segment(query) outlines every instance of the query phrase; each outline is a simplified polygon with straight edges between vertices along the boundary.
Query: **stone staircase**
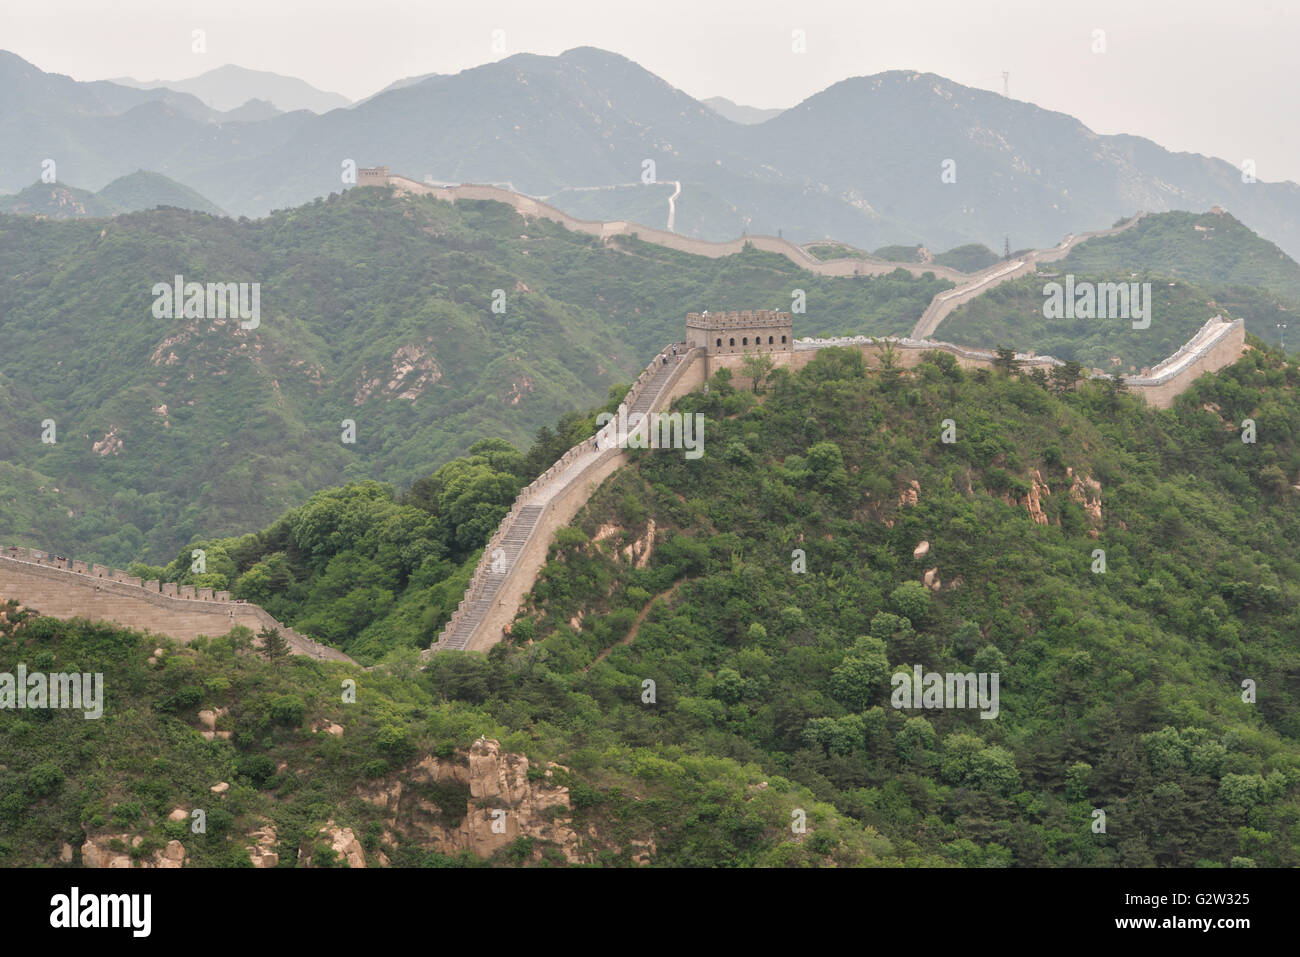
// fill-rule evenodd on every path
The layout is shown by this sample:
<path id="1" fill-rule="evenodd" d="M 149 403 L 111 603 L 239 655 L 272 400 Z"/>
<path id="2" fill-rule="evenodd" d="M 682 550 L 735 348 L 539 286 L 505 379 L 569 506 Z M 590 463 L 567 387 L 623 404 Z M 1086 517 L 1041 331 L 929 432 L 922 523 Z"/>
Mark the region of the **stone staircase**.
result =
<path id="1" fill-rule="evenodd" d="M 664 386 L 675 370 L 675 365 L 671 357 L 669 363 L 665 365 L 661 364 L 658 371 L 653 375 L 650 381 L 631 405 L 628 411 L 629 422 L 635 421 L 635 416 L 639 415 L 643 416 L 652 411 Z"/>
<path id="2" fill-rule="evenodd" d="M 513 567 L 516 559 L 531 536 L 543 511 L 544 505 L 529 505 L 520 509 L 509 522 L 497 548 L 488 557 L 490 563 L 490 573 L 478 595 L 472 598 L 466 612 L 440 640 L 439 647 L 446 650 L 464 650 L 484 617 L 492 607 L 506 577 L 506 570 Z"/>

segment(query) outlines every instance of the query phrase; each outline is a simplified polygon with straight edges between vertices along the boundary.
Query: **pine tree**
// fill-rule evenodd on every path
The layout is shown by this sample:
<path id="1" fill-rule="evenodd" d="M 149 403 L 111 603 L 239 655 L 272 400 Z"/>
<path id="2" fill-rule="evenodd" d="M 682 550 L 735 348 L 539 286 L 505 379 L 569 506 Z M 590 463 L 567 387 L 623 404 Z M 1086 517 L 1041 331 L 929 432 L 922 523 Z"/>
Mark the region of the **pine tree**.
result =
<path id="1" fill-rule="evenodd" d="M 995 369 L 1008 376 L 1016 374 L 1019 370 L 1020 364 L 1014 349 L 1010 347 L 1000 346 L 996 348 L 996 356 L 993 362 Z"/>
<path id="2" fill-rule="evenodd" d="M 277 628 L 264 628 L 258 636 L 262 643 L 262 652 L 269 662 L 277 663 L 289 654 L 289 644 Z"/>

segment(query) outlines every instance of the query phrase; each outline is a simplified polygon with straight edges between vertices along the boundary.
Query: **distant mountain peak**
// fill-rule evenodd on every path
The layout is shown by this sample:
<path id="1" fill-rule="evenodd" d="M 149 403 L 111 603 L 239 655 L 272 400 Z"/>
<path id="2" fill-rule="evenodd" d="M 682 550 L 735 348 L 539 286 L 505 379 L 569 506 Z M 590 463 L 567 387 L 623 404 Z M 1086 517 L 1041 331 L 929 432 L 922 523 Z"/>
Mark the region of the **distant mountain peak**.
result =
<path id="1" fill-rule="evenodd" d="M 758 124 L 781 114 L 785 110 L 778 108 L 758 108 L 740 104 L 721 96 L 714 96 L 701 101 L 712 110 L 725 118 L 744 125 L 751 125 Z"/>
<path id="2" fill-rule="evenodd" d="M 321 90 L 298 78 L 269 71 L 252 69 L 229 63 L 186 79 L 170 80 L 137 81 L 130 78 L 121 78 L 112 82 L 139 89 L 163 88 L 193 95 L 213 109 L 223 113 L 242 108 L 251 100 L 258 100 L 273 104 L 278 111 L 289 112 L 305 109 L 317 114 L 351 105 L 351 100 L 337 93 Z"/>

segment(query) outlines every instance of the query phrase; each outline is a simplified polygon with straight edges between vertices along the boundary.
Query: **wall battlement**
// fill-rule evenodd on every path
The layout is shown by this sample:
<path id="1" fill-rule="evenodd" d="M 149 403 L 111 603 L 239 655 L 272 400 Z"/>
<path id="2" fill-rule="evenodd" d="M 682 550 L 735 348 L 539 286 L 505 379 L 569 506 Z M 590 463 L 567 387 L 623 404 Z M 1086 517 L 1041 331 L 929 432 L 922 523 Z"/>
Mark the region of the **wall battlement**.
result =
<path id="1" fill-rule="evenodd" d="M 228 592 L 152 581 L 145 582 L 122 571 L 51 555 L 36 549 L 0 548 L 0 596 L 16 599 L 37 612 L 59 618 L 83 618 L 166 635 L 188 643 L 200 635 L 221 636 L 240 624 L 257 632 L 264 628 L 278 628 L 292 652 L 322 660 L 351 661 L 345 654 L 286 627 L 258 605 L 231 599 Z"/>
<path id="2" fill-rule="evenodd" d="M 1125 388 L 1157 408 L 1170 408 L 1175 400 L 1200 374 L 1216 371 L 1240 358 L 1245 342 L 1245 325 L 1242 319 L 1229 320 L 1217 315 L 1206 322 L 1188 342 L 1152 369 L 1149 375 L 1123 379 Z M 804 339 L 796 341 L 795 350 L 805 358 L 792 364 L 796 369 L 806 365 L 818 349 L 829 346 L 858 347 L 871 356 L 878 354 L 887 342 L 903 353 L 902 365 L 909 367 L 919 362 L 926 351 L 943 351 L 954 355 L 965 368 L 994 368 L 995 352 L 965 347 L 946 342 L 899 337 L 876 338 L 860 336 L 831 339 Z M 1065 364 L 1055 357 L 1017 353 L 1016 358 L 1024 366 L 1048 369 Z M 1110 377 L 1103 373 L 1092 373 L 1088 378 L 1103 379 Z"/>

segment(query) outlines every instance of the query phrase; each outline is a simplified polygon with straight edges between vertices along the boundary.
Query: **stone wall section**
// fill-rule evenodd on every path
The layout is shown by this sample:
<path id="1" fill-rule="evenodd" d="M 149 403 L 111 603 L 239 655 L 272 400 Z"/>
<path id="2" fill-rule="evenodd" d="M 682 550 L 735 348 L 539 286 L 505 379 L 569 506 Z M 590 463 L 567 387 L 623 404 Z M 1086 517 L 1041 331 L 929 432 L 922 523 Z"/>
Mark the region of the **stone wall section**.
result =
<path id="1" fill-rule="evenodd" d="M 1230 320 L 1217 316 L 1206 322 L 1184 346 L 1151 370 L 1148 376 L 1124 378 L 1125 388 L 1156 408 L 1169 409 L 1176 398 L 1201 374 L 1216 371 L 1236 361 L 1242 353 L 1245 342 L 1245 325 L 1242 319 Z M 962 369 L 994 368 L 995 353 L 939 341 L 892 337 L 844 337 L 832 339 L 804 339 L 796 341 L 794 353 L 773 355 L 774 364 L 797 372 L 814 359 L 821 348 L 835 346 L 860 349 L 872 367 L 880 367 L 880 356 L 888 343 L 894 348 L 896 365 L 913 369 L 929 351 L 943 351 L 954 355 Z M 743 374 L 743 355 L 709 356 L 706 376 L 711 377 L 721 366 L 731 369 L 736 387 L 747 388 L 753 384 Z M 1054 357 L 1016 353 L 1022 367 L 1049 370 L 1064 363 Z M 1094 373 L 1090 378 L 1108 378 Z"/>
<path id="2" fill-rule="evenodd" d="M 454 631 L 462 616 L 468 615 L 492 573 L 492 559 L 520 510 L 529 505 L 541 505 L 543 509 L 528 539 L 508 571 L 491 610 L 479 624 L 466 650 L 485 650 L 499 641 L 546 561 L 550 545 L 559 528 L 567 526 L 599 485 L 627 462 L 627 451 L 613 446 L 612 422 L 599 432 L 602 448 L 595 450 L 589 437 L 566 452 L 560 459 L 522 491 L 484 549 L 465 594 L 437 642 L 426 654 L 437 650 Z M 679 362 L 672 360 L 671 345 L 663 351 L 671 357 L 668 377 L 656 386 L 657 394 L 651 398 L 650 411 L 662 411 L 677 397 L 703 386 L 703 349 L 686 350 Z M 657 358 L 645 368 L 621 403 L 631 411 L 664 368 Z M 643 420 L 638 428 L 646 429 L 649 423 Z M 678 343 L 679 353 L 685 344 Z"/>
<path id="3" fill-rule="evenodd" d="M 569 524 L 599 485 L 628 461 L 626 451 L 609 447 L 593 453 L 588 439 L 568 452 L 521 493 L 483 552 L 466 594 L 442 635 L 451 635 L 459 616 L 466 615 L 490 573 L 491 557 L 519 510 L 528 504 L 543 504 L 543 510 L 534 529 L 509 571 L 490 612 L 483 618 L 466 649 L 484 651 L 500 641 L 544 565 L 556 531 Z M 1127 389 L 1156 407 L 1165 408 L 1202 373 L 1216 371 L 1239 358 L 1244 342 L 1244 322 L 1216 317 L 1208 321 L 1186 345 L 1154 369 L 1150 376 L 1125 380 Z M 962 368 L 993 368 L 995 353 L 947 343 L 900 338 L 851 338 L 797 341 L 793 351 L 771 353 L 775 365 L 797 371 L 812 361 L 823 347 L 838 346 L 860 349 L 872 366 L 877 367 L 887 343 L 893 347 L 899 367 L 914 368 L 928 352 L 937 350 L 952 353 Z M 741 373 L 745 354 L 709 355 L 703 348 L 690 349 L 651 402 L 652 411 L 664 411 L 679 397 L 699 389 L 720 368 L 731 368 L 737 387 L 752 385 Z M 629 392 L 624 404 L 631 409 L 658 370 L 658 362 L 651 362 Z M 1063 363 L 1052 357 L 1016 354 L 1023 365 L 1048 370 Z M 437 643 L 426 654 L 439 650 Z"/>
<path id="4" fill-rule="evenodd" d="M 874 259 L 854 259 L 818 260 L 799 245 L 778 237 L 753 235 L 722 242 L 701 240 L 665 230 L 625 221 L 589 221 L 578 219 L 544 202 L 498 187 L 474 184 L 454 186 L 434 186 L 392 174 L 386 184 L 402 192 L 430 196 L 453 203 L 459 200 L 487 200 L 505 203 L 526 217 L 550 219 L 573 231 L 593 236 L 603 241 L 619 236 L 632 237 L 687 253 L 713 259 L 740 253 L 748 243 L 760 250 L 785 256 L 797 265 L 819 275 L 832 276 L 884 275 L 900 268 L 918 277 L 928 273 L 955 282 L 965 282 L 970 276 L 948 267 L 931 264 L 894 262 Z"/>
<path id="5" fill-rule="evenodd" d="M 179 592 L 175 583 L 144 582 L 121 571 L 58 557 L 33 549 L 11 547 L 0 549 L 0 595 L 21 601 L 25 606 L 42 614 L 60 618 L 82 618 L 165 635 L 187 643 L 200 635 L 221 636 L 240 624 L 257 632 L 264 628 L 278 628 L 293 652 L 322 660 L 351 661 L 349 657 L 283 625 L 258 605 L 231 600 L 228 592 L 182 586 Z"/>

